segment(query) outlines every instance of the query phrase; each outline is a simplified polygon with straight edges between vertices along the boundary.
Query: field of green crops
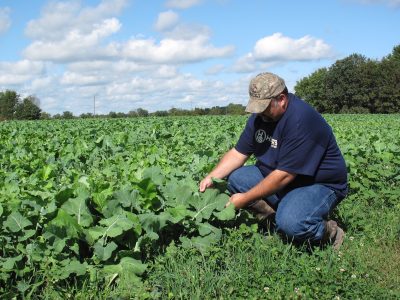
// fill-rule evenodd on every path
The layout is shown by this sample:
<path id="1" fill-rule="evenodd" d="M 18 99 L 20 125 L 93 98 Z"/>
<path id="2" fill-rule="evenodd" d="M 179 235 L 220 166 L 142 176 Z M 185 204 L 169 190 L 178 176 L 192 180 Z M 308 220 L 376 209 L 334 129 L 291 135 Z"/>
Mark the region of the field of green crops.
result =
<path id="1" fill-rule="evenodd" d="M 171 117 L 157 118 L 62 120 L 27 122 L 0 122 L 0 299 L 400 299 L 400 115 L 329 115 L 325 117 L 332 127 L 347 163 L 350 182 L 350 194 L 331 215 L 346 230 L 346 240 L 338 253 L 326 248 L 291 244 L 261 224 L 245 211 L 235 211 L 232 207 L 224 208 L 228 196 L 223 182 L 219 182 L 215 188 L 199 195 L 198 183 L 213 167 L 224 152 L 234 146 L 247 118 L 242 116 Z"/>

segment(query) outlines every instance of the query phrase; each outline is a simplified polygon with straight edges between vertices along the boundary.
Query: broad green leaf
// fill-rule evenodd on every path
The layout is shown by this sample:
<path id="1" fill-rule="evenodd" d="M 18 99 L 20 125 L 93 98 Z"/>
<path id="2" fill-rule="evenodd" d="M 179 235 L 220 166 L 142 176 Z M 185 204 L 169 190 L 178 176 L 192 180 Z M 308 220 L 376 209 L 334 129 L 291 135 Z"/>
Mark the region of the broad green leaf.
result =
<path id="1" fill-rule="evenodd" d="M 111 237 L 115 237 L 119 236 L 124 232 L 137 226 L 132 220 L 121 214 L 116 215 L 116 216 L 106 219 L 101 220 L 99 223 L 102 226 L 96 226 L 88 229 L 88 233 L 94 241 L 100 238 Z"/>
<path id="2" fill-rule="evenodd" d="M 200 236 L 205 236 L 211 233 L 212 232 L 216 233 L 220 231 L 221 230 L 217 228 L 206 222 L 204 223 L 196 223 L 196 225 L 198 229 Z"/>
<path id="3" fill-rule="evenodd" d="M 96 192 L 92 194 L 93 198 L 92 198 L 94 203 L 96 204 L 96 209 L 100 212 L 102 212 L 108 201 L 111 196 L 112 196 L 113 192 L 113 191 L 111 187 L 106 189 L 99 191 L 101 192 Z"/>
<path id="4" fill-rule="evenodd" d="M 62 239 L 67 238 L 79 238 L 84 235 L 83 228 L 78 224 L 77 220 L 62 209 L 59 209 L 56 217 L 47 224 L 46 231 L 47 231 Z"/>
<path id="5" fill-rule="evenodd" d="M 187 217 L 193 217 L 193 212 L 188 210 L 186 206 L 184 205 L 179 205 L 175 207 L 170 207 L 166 209 L 166 214 L 167 212 L 170 216 L 171 217 L 167 220 L 174 224 L 175 224 L 180 222 Z"/>
<path id="6" fill-rule="evenodd" d="M 89 196 L 89 193 L 84 189 L 79 189 L 77 192 L 77 197 L 75 198 L 70 199 L 63 204 L 61 208 L 69 214 L 75 217 L 77 221 L 78 224 L 84 227 L 88 227 L 92 224 L 93 220 L 92 216 L 86 204 L 86 202 Z"/>
<path id="7" fill-rule="evenodd" d="M 125 212 L 126 217 L 133 223 L 133 229 L 136 234 L 139 235 L 142 233 L 142 229 L 138 215 L 135 214 L 130 212 Z"/>
<path id="8" fill-rule="evenodd" d="M 6 259 L 2 264 L 2 268 L 3 268 L 8 271 L 11 270 L 15 269 L 15 263 L 21 261 L 23 257 L 22 255 L 19 255 L 15 257 L 7 257 Z"/>
<path id="9" fill-rule="evenodd" d="M 126 186 L 119 190 L 114 193 L 114 197 L 124 208 L 130 207 L 134 208 L 137 211 L 141 211 L 138 200 L 139 192 L 136 190 L 131 190 L 130 186 Z"/>
<path id="10" fill-rule="evenodd" d="M 103 246 L 102 242 L 98 241 L 94 246 L 94 253 L 99 259 L 103 261 L 107 261 L 112 255 L 112 254 L 117 248 L 118 247 L 116 243 L 112 242 L 108 243 L 105 247 Z"/>
<path id="11" fill-rule="evenodd" d="M 165 227 L 167 221 L 169 217 L 170 216 L 164 213 L 164 214 L 157 215 L 153 213 L 145 213 L 147 214 L 142 214 L 138 215 L 141 224 L 143 229 L 148 233 L 153 232 L 157 232 L 164 227 Z"/>
<path id="12" fill-rule="evenodd" d="M 60 190 L 55 196 L 56 203 L 58 206 L 59 207 L 70 198 L 72 198 L 74 190 L 71 188 L 64 188 Z"/>
<path id="13" fill-rule="evenodd" d="M 220 231 L 210 233 L 210 234 L 203 237 L 194 237 L 190 239 L 186 237 L 181 237 L 180 240 L 182 243 L 182 247 L 185 248 L 194 248 L 198 249 L 201 253 L 207 252 L 210 246 L 216 243 L 220 240 L 222 232 L 219 230 Z"/>
<path id="14" fill-rule="evenodd" d="M 28 229 L 30 230 L 24 230 L 24 234 L 23 236 L 18 238 L 18 241 L 21 242 L 28 240 L 30 238 L 36 234 L 36 230 L 32 229 Z"/>
<path id="15" fill-rule="evenodd" d="M 141 275 L 146 271 L 147 265 L 142 263 L 142 262 L 133 258 L 127 257 L 123 257 L 120 261 L 120 263 L 115 265 L 107 265 L 104 267 L 103 272 L 107 275 L 117 274 L 121 276 L 122 275 L 132 277 L 140 276 Z"/>
<path id="16" fill-rule="evenodd" d="M 42 179 L 44 180 L 48 180 L 53 171 L 56 169 L 56 166 L 49 164 L 50 165 L 45 165 L 42 170 Z"/>
<path id="17" fill-rule="evenodd" d="M 159 166 L 156 166 L 148 168 L 143 172 L 143 178 L 148 178 L 157 185 L 162 185 L 164 181 L 164 176 L 163 176 L 161 168 Z"/>
<path id="18" fill-rule="evenodd" d="M 105 236 L 114 237 L 121 235 L 122 233 L 123 232 L 133 228 L 134 225 L 132 221 L 128 219 L 125 215 L 117 215 L 111 218 L 105 219 L 104 219 L 99 222 L 100 224 L 105 226 Z"/>
<path id="19" fill-rule="evenodd" d="M 120 202 L 118 200 L 112 199 L 114 200 L 108 200 L 106 204 L 103 208 L 101 212 L 102 212 L 105 218 L 110 218 L 115 215 L 118 214 L 122 214 L 124 213 L 124 209 L 121 206 Z"/>
<path id="20" fill-rule="evenodd" d="M 150 233 L 146 233 L 140 237 L 139 238 L 136 242 L 134 249 L 134 252 L 140 252 L 141 250 L 141 246 L 145 244 L 148 241 L 156 241 L 159 239 L 159 235 L 157 233 L 153 232 L 148 232 Z"/>
<path id="21" fill-rule="evenodd" d="M 189 201 L 189 200 L 193 195 L 193 190 L 190 186 L 178 181 L 179 180 L 170 180 L 162 190 L 163 192 L 163 196 L 165 197 L 167 206 L 175 207 L 181 205 L 186 206 Z"/>
<path id="22" fill-rule="evenodd" d="M 236 211 L 234 205 L 229 205 L 221 211 L 219 212 L 215 212 L 213 213 L 219 220 L 224 221 L 230 220 L 234 219 L 236 215 Z"/>
<path id="23" fill-rule="evenodd" d="M 201 222 L 204 218 L 206 220 L 210 219 L 211 215 L 215 210 L 220 211 L 222 210 L 229 199 L 229 196 L 225 194 L 218 194 L 218 191 L 214 189 L 208 189 L 203 193 L 198 196 L 190 199 L 190 205 L 195 209 L 195 213 L 193 217 L 197 222 Z"/>
<path id="24" fill-rule="evenodd" d="M 10 231 L 14 232 L 18 232 L 23 230 L 27 227 L 33 225 L 31 221 L 30 221 L 19 213 L 18 211 L 14 211 L 8 216 L 6 221 L 4 222 L 4 226 L 8 228 Z"/>
<path id="25" fill-rule="evenodd" d="M 65 266 L 64 271 L 65 273 L 70 275 L 71 274 L 73 273 L 79 276 L 85 275 L 88 265 L 86 262 L 82 263 L 81 263 L 77 260 L 72 260 L 69 264 Z"/>

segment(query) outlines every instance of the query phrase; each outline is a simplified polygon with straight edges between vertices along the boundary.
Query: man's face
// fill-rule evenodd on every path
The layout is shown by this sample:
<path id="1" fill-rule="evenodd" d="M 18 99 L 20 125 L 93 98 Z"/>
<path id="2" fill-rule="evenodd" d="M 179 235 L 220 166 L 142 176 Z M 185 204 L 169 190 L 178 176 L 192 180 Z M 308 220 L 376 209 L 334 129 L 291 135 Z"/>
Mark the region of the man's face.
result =
<path id="1" fill-rule="evenodd" d="M 272 99 L 269 105 L 266 109 L 266 110 L 259 114 L 263 119 L 264 121 L 269 122 L 274 122 L 278 121 L 286 110 L 285 98 L 283 94 L 281 94 L 275 98 Z"/>

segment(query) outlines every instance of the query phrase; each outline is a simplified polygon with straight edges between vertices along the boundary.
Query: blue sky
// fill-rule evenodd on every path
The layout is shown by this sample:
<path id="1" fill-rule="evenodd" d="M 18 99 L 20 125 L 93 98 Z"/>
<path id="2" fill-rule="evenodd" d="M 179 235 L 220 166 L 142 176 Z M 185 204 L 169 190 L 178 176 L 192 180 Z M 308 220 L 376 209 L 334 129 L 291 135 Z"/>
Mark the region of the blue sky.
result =
<path id="1" fill-rule="evenodd" d="M 128 0 L 46 1 L 0 0 L 0 90 L 12 89 L 18 92 L 21 96 L 34 95 L 39 99 L 42 110 L 53 114 L 71 111 L 76 115 L 93 111 L 93 100 L 96 98 L 96 113 L 127 112 L 141 107 L 150 111 L 184 108 L 222 106 L 231 103 L 247 104 L 248 83 L 253 76 L 264 71 L 274 72 L 284 78 L 291 92 L 296 82 L 321 67 L 328 67 L 338 60 L 354 53 L 361 54 L 373 59 L 380 59 L 392 52 L 393 47 L 400 44 L 400 0 L 307 0 L 303 1 L 237 0 Z"/>

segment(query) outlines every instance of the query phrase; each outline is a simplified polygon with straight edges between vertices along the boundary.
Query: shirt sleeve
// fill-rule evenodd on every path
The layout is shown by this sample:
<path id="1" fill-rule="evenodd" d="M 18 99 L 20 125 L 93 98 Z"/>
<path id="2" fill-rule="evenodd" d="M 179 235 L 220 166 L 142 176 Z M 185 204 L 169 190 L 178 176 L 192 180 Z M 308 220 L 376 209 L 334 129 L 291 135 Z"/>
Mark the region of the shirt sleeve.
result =
<path id="1" fill-rule="evenodd" d="M 250 155 L 254 153 L 254 138 L 253 140 L 254 134 L 254 127 L 255 115 L 251 115 L 253 116 L 250 116 L 242 133 L 237 143 L 236 144 L 235 149 L 239 152 L 245 155 Z"/>

